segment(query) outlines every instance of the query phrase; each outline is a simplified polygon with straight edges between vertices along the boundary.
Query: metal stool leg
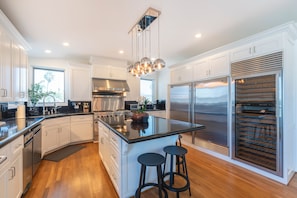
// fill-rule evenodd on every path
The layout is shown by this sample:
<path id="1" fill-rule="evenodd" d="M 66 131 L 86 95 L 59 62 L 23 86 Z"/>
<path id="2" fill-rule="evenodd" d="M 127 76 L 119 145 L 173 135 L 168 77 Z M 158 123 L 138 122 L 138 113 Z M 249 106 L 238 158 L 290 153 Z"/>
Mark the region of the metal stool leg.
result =
<path id="1" fill-rule="evenodd" d="M 190 182 L 188 175 L 187 167 L 186 164 L 186 160 L 185 155 L 182 156 L 183 160 L 183 165 L 185 168 L 186 177 L 188 181 L 189 185 L 189 195 L 191 196 Z"/>

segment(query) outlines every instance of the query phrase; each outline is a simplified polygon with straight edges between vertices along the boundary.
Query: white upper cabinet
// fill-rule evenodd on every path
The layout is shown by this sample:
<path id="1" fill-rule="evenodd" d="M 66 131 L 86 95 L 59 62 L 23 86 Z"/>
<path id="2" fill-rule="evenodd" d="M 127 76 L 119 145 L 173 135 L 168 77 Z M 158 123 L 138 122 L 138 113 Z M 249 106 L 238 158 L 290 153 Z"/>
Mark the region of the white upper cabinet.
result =
<path id="1" fill-rule="evenodd" d="M 97 65 L 97 64 L 92 66 L 92 77 L 97 78 L 111 79 L 126 80 L 127 76 L 127 69 L 125 68 L 108 65 Z"/>
<path id="2" fill-rule="evenodd" d="M 171 72 L 171 84 L 177 84 L 181 83 L 190 82 L 192 81 L 193 69 L 192 65 L 189 64 L 189 65 L 182 66 L 177 68 L 174 68 Z"/>
<path id="3" fill-rule="evenodd" d="M 0 9 L 0 101 L 8 102 L 13 101 L 27 101 L 27 74 L 28 60 L 26 52 L 30 47 L 28 44 L 19 33 L 3 13 Z"/>
<path id="4" fill-rule="evenodd" d="M 88 66 L 88 68 L 78 67 L 71 67 L 71 72 L 70 91 L 70 99 L 76 101 L 90 101 L 91 99 L 91 70 Z"/>
<path id="5" fill-rule="evenodd" d="M 26 101 L 27 99 L 27 78 L 28 59 L 25 51 L 18 46 L 17 44 L 13 42 L 12 45 L 11 51 L 12 63 L 12 74 L 13 94 L 13 100 L 16 101 Z"/>
<path id="6" fill-rule="evenodd" d="M 10 38 L 2 27 L 1 25 L 0 28 L 0 101 L 12 101 L 12 80 L 11 82 L 12 76 L 11 57 L 11 40 Z"/>
<path id="7" fill-rule="evenodd" d="M 267 37 L 258 41 L 253 42 L 249 44 L 236 48 L 235 49 L 231 51 L 231 62 L 234 62 L 242 60 L 249 59 L 249 58 L 263 55 L 275 52 L 280 51 L 283 49 L 282 42 L 282 36 L 280 35 L 276 35 L 268 37 Z"/>
<path id="8" fill-rule="evenodd" d="M 193 64 L 193 80 L 202 80 L 210 78 L 226 76 L 229 75 L 230 69 L 230 65 L 228 53 L 222 53 L 212 56 L 208 57 L 197 62 Z"/>

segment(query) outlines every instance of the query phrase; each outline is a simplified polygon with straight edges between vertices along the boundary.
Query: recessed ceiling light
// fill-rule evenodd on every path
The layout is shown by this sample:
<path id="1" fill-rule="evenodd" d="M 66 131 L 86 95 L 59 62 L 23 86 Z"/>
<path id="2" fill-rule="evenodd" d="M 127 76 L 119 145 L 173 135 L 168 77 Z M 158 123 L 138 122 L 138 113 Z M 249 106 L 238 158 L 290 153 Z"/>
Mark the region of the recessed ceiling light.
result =
<path id="1" fill-rule="evenodd" d="M 52 52 L 51 50 L 45 50 L 44 52 L 48 54 Z"/>
<path id="2" fill-rule="evenodd" d="M 201 33 L 197 33 L 195 36 L 195 38 L 201 38 L 202 36 L 202 34 Z"/>
<path id="3" fill-rule="evenodd" d="M 68 44 L 70 43 L 66 42 L 61 43 L 64 45 L 62 46 L 68 47 L 70 45 Z"/>
<path id="4" fill-rule="evenodd" d="M 124 54 L 124 51 L 122 50 L 119 51 L 120 54 Z"/>

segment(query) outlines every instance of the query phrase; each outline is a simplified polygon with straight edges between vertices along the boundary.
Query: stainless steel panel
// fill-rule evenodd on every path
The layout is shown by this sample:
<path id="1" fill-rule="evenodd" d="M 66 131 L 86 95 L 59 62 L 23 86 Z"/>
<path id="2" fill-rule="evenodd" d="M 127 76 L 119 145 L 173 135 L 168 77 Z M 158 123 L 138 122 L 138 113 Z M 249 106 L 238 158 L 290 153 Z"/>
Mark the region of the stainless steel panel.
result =
<path id="1" fill-rule="evenodd" d="M 196 136 L 201 139 L 217 144 L 227 147 L 228 146 L 227 131 L 228 128 L 227 125 L 228 93 L 229 88 L 228 85 L 228 80 L 226 77 L 208 81 L 196 82 L 194 85 L 194 122 L 207 126 L 202 130 L 196 131 Z"/>
<path id="2" fill-rule="evenodd" d="M 275 53 L 274 53 L 258 57 L 250 59 L 232 63 L 231 66 L 231 72 L 232 78 L 235 78 L 240 76 L 253 75 L 260 73 L 273 72 L 278 71 L 282 69 L 282 60 L 283 52 L 277 52 Z"/>
<path id="3" fill-rule="evenodd" d="M 92 89 L 93 93 L 120 93 L 130 91 L 129 87 L 126 80 L 117 80 L 107 79 L 93 78 L 92 81 L 92 85 L 93 83 Z"/>
<path id="4" fill-rule="evenodd" d="M 32 178 L 32 174 L 33 168 L 32 170 L 33 154 L 32 156 L 33 148 L 33 139 L 30 139 L 29 141 L 25 143 L 23 150 L 23 193 L 26 193 L 29 188 L 31 184 Z"/>
<path id="5" fill-rule="evenodd" d="M 92 103 L 92 111 L 116 111 L 120 109 L 124 109 L 124 98 L 120 96 L 93 96 Z"/>
<path id="6" fill-rule="evenodd" d="M 187 122 L 191 121 L 191 103 L 192 97 L 191 93 L 192 87 L 191 89 L 191 84 L 184 84 L 182 85 L 172 85 L 170 91 L 170 119 L 174 119 L 183 121 L 187 121 Z"/>
<path id="7" fill-rule="evenodd" d="M 41 162 L 41 133 L 41 126 L 39 125 L 33 129 L 34 134 L 33 141 L 33 177 L 38 169 Z"/>

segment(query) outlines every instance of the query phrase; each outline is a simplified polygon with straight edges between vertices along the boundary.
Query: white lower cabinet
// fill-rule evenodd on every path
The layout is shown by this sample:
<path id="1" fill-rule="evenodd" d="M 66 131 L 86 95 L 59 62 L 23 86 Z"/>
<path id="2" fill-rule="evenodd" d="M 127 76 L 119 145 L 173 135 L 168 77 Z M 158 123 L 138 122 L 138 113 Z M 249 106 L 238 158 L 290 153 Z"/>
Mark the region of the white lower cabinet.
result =
<path id="1" fill-rule="evenodd" d="M 7 186 L 6 177 L 7 169 L 6 171 L 3 167 L 4 170 L 0 169 L 0 193 L 1 191 L 0 195 L 0 198 L 7 198 Z"/>
<path id="2" fill-rule="evenodd" d="M 7 190 L 8 198 L 14 198 L 21 197 L 23 189 L 23 172 L 22 174 L 23 166 L 23 161 L 22 154 L 19 154 L 18 156 L 12 163 L 9 170 L 8 171 L 8 178 Z"/>
<path id="3" fill-rule="evenodd" d="M 70 143 L 70 117 L 64 117 L 62 118 L 56 118 L 45 120 L 42 123 L 42 156 L 46 153 L 60 147 Z"/>
<path id="4" fill-rule="evenodd" d="M 23 156 L 22 152 L 23 148 L 23 136 L 21 136 L 15 140 L 4 147 L 0 149 L 0 154 L 1 156 L 5 156 L 7 157 L 5 161 L 3 161 L 0 165 L 0 198 L 17 198 L 21 197 L 23 188 Z"/>
<path id="5" fill-rule="evenodd" d="M 98 122 L 99 134 L 98 133 L 99 141 L 99 154 L 104 165 L 116 190 L 119 195 L 120 195 L 121 177 L 120 178 L 121 158 L 121 139 L 100 122 Z"/>
<path id="6" fill-rule="evenodd" d="M 76 142 L 93 140 L 93 115 L 79 115 L 75 116 L 71 116 L 71 142 Z"/>

